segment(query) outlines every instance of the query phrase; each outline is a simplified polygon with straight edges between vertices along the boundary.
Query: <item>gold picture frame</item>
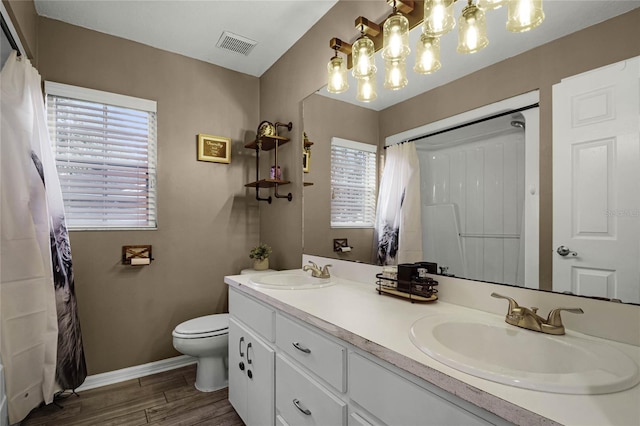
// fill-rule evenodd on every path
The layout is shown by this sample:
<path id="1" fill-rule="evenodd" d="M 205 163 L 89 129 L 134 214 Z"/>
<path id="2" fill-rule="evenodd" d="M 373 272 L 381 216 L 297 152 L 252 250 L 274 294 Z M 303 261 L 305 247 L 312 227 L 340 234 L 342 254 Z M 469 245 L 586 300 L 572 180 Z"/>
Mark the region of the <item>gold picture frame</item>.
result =
<path id="1" fill-rule="evenodd" d="M 197 147 L 197 161 L 203 161 L 229 164 L 231 159 L 231 139 L 224 137 L 205 134 L 198 134 Z"/>
<path id="2" fill-rule="evenodd" d="M 309 150 L 304 150 L 303 153 L 303 172 L 305 173 L 309 173 L 310 169 L 310 159 L 311 155 Z"/>

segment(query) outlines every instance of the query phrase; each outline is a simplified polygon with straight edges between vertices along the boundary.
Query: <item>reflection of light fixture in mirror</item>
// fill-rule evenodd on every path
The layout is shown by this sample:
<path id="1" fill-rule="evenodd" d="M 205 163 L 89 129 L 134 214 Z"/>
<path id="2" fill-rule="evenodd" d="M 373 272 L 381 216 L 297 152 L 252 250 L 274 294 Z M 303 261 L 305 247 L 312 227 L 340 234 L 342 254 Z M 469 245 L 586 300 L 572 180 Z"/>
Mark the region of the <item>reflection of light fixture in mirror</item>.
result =
<path id="1" fill-rule="evenodd" d="M 328 80 L 327 91 L 336 94 L 344 92 L 349 89 L 347 78 L 347 68 L 342 58 L 338 54 L 338 49 L 335 47 L 335 55 L 330 60 L 327 66 L 328 74 Z"/>
<path id="2" fill-rule="evenodd" d="M 463 10 L 460 18 L 459 25 L 458 45 L 457 50 L 458 53 L 475 53 L 488 45 L 488 40 L 486 30 L 486 19 L 483 11 L 473 4 L 472 0 L 468 0 L 468 4 Z"/>
<path id="3" fill-rule="evenodd" d="M 419 74 L 428 74 L 434 72 L 441 68 L 440 57 L 440 42 L 438 37 L 431 37 L 423 33 L 418 42 L 416 52 L 416 59 L 414 67 L 414 71 Z"/>
<path id="4" fill-rule="evenodd" d="M 508 31 L 517 32 L 524 32 L 534 28 L 541 24 L 545 17 L 542 5 L 542 0 L 509 0 L 508 7 L 508 14 L 506 27 Z"/>
<path id="5" fill-rule="evenodd" d="M 376 81 L 375 74 L 371 75 L 372 76 L 358 78 L 358 83 L 357 90 L 356 99 L 363 102 L 369 102 L 374 100 L 377 98 L 376 85 Z"/>
<path id="6" fill-rule="evenodd" d="M 454 8 L 454 0 L 426 0 L 424 3 L 424 10 L 423 33 L 424 33 L 432 37 L 439 37 L 449 32 L 455 27 Z"/>
<path id="7" fill-rule="evenodd" d="M 494 10 L 499 8 L 503 6 L 508 0 L 478 0 L 477 5 L 480 8 L 486 11 L 487 10 Z"/>

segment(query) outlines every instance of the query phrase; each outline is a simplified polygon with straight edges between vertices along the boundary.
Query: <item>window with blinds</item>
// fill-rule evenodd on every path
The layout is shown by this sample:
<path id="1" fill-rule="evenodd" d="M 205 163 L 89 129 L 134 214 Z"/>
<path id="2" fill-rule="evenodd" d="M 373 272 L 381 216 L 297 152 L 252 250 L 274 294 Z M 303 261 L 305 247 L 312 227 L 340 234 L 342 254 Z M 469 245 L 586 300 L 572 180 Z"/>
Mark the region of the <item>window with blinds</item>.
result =
<path id="1" fill-rule="evenodd" d="M 356 228 L 374 227 L 376 210 L 376 192 L 377 188 L 376 171 L 376 146 L 368 144 L 332 137 L 331 144 L 331 227 Z"/>
<path id="2" fill-rule="evenodd" d="M 57 169 L 62 189 L 67 225 L 71 229 L 156 229 L 156 102 L 127 96 L 45 81 L 48 123 Z"/>

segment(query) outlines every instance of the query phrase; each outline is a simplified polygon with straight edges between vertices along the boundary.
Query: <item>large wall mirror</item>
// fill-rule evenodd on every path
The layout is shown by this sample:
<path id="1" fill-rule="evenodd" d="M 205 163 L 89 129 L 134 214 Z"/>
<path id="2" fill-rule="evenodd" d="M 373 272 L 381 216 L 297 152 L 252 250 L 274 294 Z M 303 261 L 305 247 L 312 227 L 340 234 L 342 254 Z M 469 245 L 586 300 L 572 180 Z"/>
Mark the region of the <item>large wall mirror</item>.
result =
<path id="1" fill-rule="evenodd" d="M 420 168 L 424 260 L 435 261 L 457 277 L 619 300 L 625 303 L 640 303 L 640 210 L 638 187 L 640 179 L 634 170 L 640 170 L 640 68 L 637 48 L 620 47 L 624 61 L 593 60 L 574 71 L 572 64 L 554 63 L 555 70 L 530 83 L 514 84 L 500 104 L 490 93 L 475 98 L 476 108 L 469 108 L 462 99 L 459 112 L 435 121 L 406 118 L 408 109 L 432 106 L 433 98 L 427 93 L 378 111 L 321 94 L 324 88 L 303 100 L 304 131 L 312 142 L 309 167 L 303 180 L 314 184 L 304 188 L 304 253 L 370 263 L 374 263 L 373 229 L 335 229 L 330 226 L 331 177 L 330 139 L 336 137 L 378 145 L 380 171 L 384 164 L 384 146 L 415 138 Z M 493 66 L 483 84 L 501 85 L 499 79 L 508 67 L 531 67 L 539 58 L 526 55 Z M 461 97 L 470 77 L 465 77 L 439 90 L 437 96 Z M 567 42 L 551 42 L 540 51 L 561 58 Z M 334 252 L 333 239 L 346 239 L 352 248 L 348 253 Z M 570 44 L 580 45 L 593 37 L 588 29 L 576 34 Z M 632 123 L 629 129 L 611 130 L 616 121 Z M 407 128 L 390 127 L 389 122 L 408 122 Z M 601 74 L 581 74 L 607 66 Z M 559 141 L 574 141 L 572 146 L 561 147 Z"/>

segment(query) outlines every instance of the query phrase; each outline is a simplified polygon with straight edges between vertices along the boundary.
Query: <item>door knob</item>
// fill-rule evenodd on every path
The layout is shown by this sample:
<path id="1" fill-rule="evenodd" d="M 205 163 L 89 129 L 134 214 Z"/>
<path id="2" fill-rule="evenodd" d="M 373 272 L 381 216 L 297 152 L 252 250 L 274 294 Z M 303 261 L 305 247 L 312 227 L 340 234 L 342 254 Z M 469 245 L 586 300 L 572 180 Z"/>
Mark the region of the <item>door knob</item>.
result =
<path id="1" fill-rule="evenodd" d="M 577 252 L 571 250 L 567 247 L 563 245 L 559 246 L 556 251 L 559 255 L 564 257 L 568 255 L 575 257 L 578 255 Z"/>

